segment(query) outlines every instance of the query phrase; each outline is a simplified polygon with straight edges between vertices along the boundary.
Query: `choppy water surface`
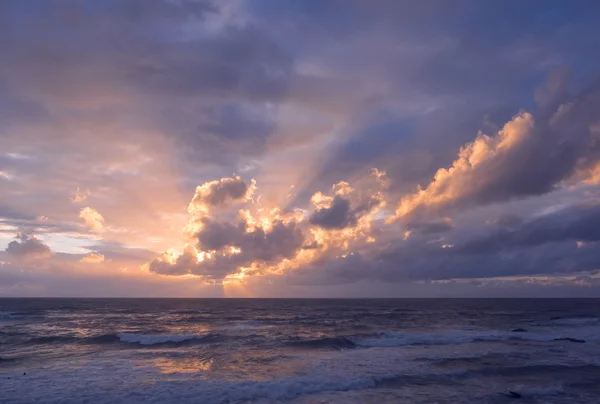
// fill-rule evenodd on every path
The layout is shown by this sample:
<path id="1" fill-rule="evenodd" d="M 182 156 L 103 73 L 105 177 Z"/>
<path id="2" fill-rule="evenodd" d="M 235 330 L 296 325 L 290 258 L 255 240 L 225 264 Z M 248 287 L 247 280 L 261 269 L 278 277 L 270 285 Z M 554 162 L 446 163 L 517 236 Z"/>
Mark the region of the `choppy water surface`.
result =
<path id="1" fill-rule="evenodd" d="M 415 300 L 181 299 L 0 299 L 0 402 L 13 403 L 311 403 L 506 403 L 515 401 L 507 393 L 514 390 L 526 403 L 600 403 L 600 300 L 549 299 L 531 300 L 466 300 L 450 299 Z"/>

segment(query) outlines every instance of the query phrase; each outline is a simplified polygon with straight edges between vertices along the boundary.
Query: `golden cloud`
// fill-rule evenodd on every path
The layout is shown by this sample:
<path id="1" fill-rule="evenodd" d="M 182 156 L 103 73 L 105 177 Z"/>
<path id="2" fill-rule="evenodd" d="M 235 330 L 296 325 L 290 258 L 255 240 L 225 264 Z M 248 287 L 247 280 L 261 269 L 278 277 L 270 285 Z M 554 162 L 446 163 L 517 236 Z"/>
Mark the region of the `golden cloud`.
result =
<path id="1" fill-rule="evenodd" d="M 80 211 L 79 218 L 83 219 L 88 229 L 94 232 L 100 232 L 104 231 L 104 223 L 105 221 L 103 217 L 99 212 L 94 209 L 90 207 L 85 207 Z"/>

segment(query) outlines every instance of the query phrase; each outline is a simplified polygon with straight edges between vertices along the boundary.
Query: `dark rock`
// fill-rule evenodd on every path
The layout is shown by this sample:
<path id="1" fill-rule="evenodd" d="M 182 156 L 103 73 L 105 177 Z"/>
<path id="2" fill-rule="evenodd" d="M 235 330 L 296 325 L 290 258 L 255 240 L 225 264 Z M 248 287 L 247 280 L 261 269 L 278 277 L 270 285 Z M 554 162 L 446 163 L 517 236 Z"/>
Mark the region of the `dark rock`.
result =
<path id="1" fill-rule="evenodd" d="M 508 391 L 508 397 L 513 398 L 522 398 L 522 395 L 519 393 L 512 391 Z"/>
<path id="2" fill-rule="evenodd" d="M 512 332 L 527 332 L 527 330 L 522 328 L 516 328 L 512 330 L 510 331 Z"/>
<path id="3" fill-rule="evenodd" d="M 567 341 L 577 343 L 586 343 L 586 341 L 585 340 L 568 337 L 564 337 L 562 338 L 555 338 L 554 341 Z"/>
<path id="4" fill-rule="evenodd" d="M 26 375 L 26 372 L 24 372 L 23 375 Z"/>

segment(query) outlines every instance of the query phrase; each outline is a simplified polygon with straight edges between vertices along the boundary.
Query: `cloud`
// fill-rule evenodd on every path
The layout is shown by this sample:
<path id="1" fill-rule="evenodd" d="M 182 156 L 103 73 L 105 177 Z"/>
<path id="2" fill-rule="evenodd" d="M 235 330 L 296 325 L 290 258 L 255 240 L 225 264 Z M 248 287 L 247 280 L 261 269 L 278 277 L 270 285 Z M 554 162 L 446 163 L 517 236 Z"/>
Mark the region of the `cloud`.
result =
<path id="1" fill-rule="evenodd" d="M 600 205 L 584 205 L 566 208 L 520 224 L 515 223 L 512 228 L 501 227 L 486 236 L 467 241 L 454 247 L 454 251 L 461 253 L 479 254 L 531 247 L 556 242 L 574 241 L 578 247 L 580 242 L 600 242 L 600 228 L 596 225 L 600 219 Z M 600 258 L 597 263 L 600 265 Z"/>
<path id="2" fill-rule="evenodd" d="M 91 252 L 86 255 L 80 259 L 80 262 L 85 263 L 101 263 L 105 261 L 105 258 L 103 254 L 95 252 Z"/>
<path id="3" fill-rule="evenodd" d="M 236 277 L 240 279 L 246 276 L 278 273 L 282 274 L 302 267 L 324 255 L 344 254 L 362 242 L 374 242 L 371 232 L 371 223 L 376 212 L 384 204 L 382 192 L 372 190 L 382 186 L 376 175 L 370 179 L 363 193 L 346 182 L 335 183 L 331 188 L 333 197 L 317 192 L 310 199 L 316 209 L 307 221 L 303 210 L 290 209 L 284 210 L 277 206 L 269 208 L 261 204 L 259 196 L 254 200 L 249 197 L 256 187 L 255 181 L 249 187 L 238 177 L 205 183 L 197 188 L 189 210 L 191 215 L 188 227 L 189 243 L 181 253 L 171 249 L 145 266 L 150 272 L 172 275 L 199 275 L 208 280 L 221 281 Z M 234 200 L 245 206 L 236 215 L 227 214 L 228 200 Z M 211 206 L 220 206 L 224 211 L 211 211 Z"/>
<path id="4" fill-rule="evenodd" d="M 90 195 L 90 191 L 88 189 L 86 192 L 82 192 L 78 187 L 77 190 L 71 194 L 71 201 L 74 203 L 80 203 L 86 200 Z"/>
<path id="5" fill-rule="evenodd" d="M 222 251 L 227 248 L 240 249 L 238 253 L 230 254 L 231 257 L 238 257 L 234 260 L 248 264 L 256 260 L 268 263 L 272 263 L 287 258 L 292 258 L 303 243 L 304 239 L 302 232 L 294 220 L 286 221 L 275 219 L 268 227 L 256 226 L 251 230 L 243 220 L 236 226 L 225 226 L 221 224 L 208 222 L 198 234 L 198 247 L 206 251 Z"/>
<path id="6" fill-rule="evenodd" d="M 143 297 L 204 296 L 223 297 L 223 288 L 212 287 L 180 277 L 161 277 L 137 270 L 135 267 L 123 262 L 111 262 L 104 265 L 93 265 L 65 260 L 58 255 L 42 265 L 36 262 L 26 268 L 21 264 L 0 264 L 0 295 L 4 296 L 19 297 L 27 296 L 34 297 L 44 296 L 55 297 L 105 297 L 109 294 L 114 297 Z"/>
<path id="7" fill-rule="evenodd" d="M 223 178 L 218 180 L 207 182 L 196 188 L 195 194 L 190 204 L 190 211 L 199 210 L 206 210 L 213 207 L 225 207 L 231 202 L 246 202 L 251 198 L 256 188 L 256 182 L 253 178 L 249 184 L 244 181 L 240 176 L 229 178 Z"/>
<path id="8" fill-rule="evenodd" d="M 10 257 L 25 261 L 34 260 L 42 260 L 50 258 L 53 254 L 48 246 L 34 236 L 23 233 L 16 236 L 17 240 L 11 241 L 8 245 L 5 251 L 7 252 Z"/>
<path id="9" fill-rule="evenodd" d="M 102 215 L 94 209 L 89 207 L 85 207 L 80 211 L 79 218 L 83 219 L 88 229 L 94 232 L 104 232 L 104 219 Z"/>
<path id="10" fill-rule="evenodd" d="M 596 204 L 575 204 L 528 220 L 511 221 L 509 227 L 502 221 L 486 226 L 455 226 L 450 230 L 443 233 L 422 234 L 418 237 L 392 241 L 389 246 L 378 246 L 365 257 L 370 264 L 368 271 L 358 267 L 344 267 L 342 276 L 351 276 L 355 279 L 377 279 L 390 282 L 397 281 L 472 278 L 524 275 L 544 275 L 551 276 L 600 269 L 600 258 L 595 251 L 600 245 L 600 233 L 595 225 L 600 218 L 600 205 Z M 323 277 L 328 272 L 324 268 Z"/>
<path id="11" fill-rule="evenodd" d="M 417 232 L 423 234 L 427 234 L 442 233 L 447 232 L 451 230 L 455 227 L 453 222 L 451 218 L 444 218 L 438 221 L 418 222 L 410 223 L 408 226 L 408 231 L 413 232 Z"/>
<path id="12" fill-rule="evenodd" d="M 559 187 L 562 181 L 574 174 L 581 165 L 594 167 L 599 157 L 598 146 L 590 126 L 597 119 L 591 111 L 600 105 L 600 92 L 592 91 L 572 101 L 561 104 L 551 113 L 542 113 L 540 119 L 536 121 L 531 113 L 523 112 L 514 117 L 493 137 L 480 133 L 475 140 L 462 148 L 450 168 L 440 168 L 429 185 L 403 197 L 396 210 L 396 218 L 409 217 L 418 213 L 446 208 L 461 207 L 505 201 L 514 198 L 545 194 Z"/>
<path id="13" fill-rule="evenodd" d="M 303 246 L 305 239 L 302 228 L 303 213 L 299 211 L 282 212 L 278 207 L 267 209 L 251 198 L 256 190 L 256 181 L 245 182 L 240 176 L 213 181 L 209 181 L 197 187 L 188 208 L 190 219 L 187 227 L 188 243 L 180 254 L 175 249 L 170 249 L 144 266 L 149 272 L 166 275 L 193 275 L 202 276 L 207 281 L 221 282 L 230 275 L 262 272 L 287 260 L 294 259 Z M 234 203 L 244 207 L 235 214 L 231 210 Z"/>
<path id="14" fill-rule="evenodd" d="M 251 269 L 260 272 L 262 267 L 266 267 L 277 264 L 283 260 L 294 258 L 303 245 L 304 239 L 302 232 L 295 221 L 274 220 L 267 228 L 256 226 L 252 228 L 242 219 L 237 224 L 217 222 L 204 218 L 201 229 L 196 235 L 198 244 L 186 246 L 181 256 L 173 252 L 168 252 L 148 264 L 148 271 L 166 275 L 178 275 L 191 274 L 221 281 L 228 275 L 238 273 L 244 273 Z"/>
<path id="15" fill-rule="evenodd" d="M 356 225 L 356 219 L 350 209 L 350 201 L 340 196 L 335 196 L 329 207 L 318 208 L 318 209 L 314 211 L 310 218 L 310 223 L 327 229 L 338 229 Z"/>
<path id="16" fill-rule="evenodd" d="M 63 2 L 58 0 L 0 1 L 0 37 L 11 39 L 0 43 L 0 186 L 0 239 L 8 244 L 17 229 L 26 228 L 60 250 L 50 261 L 74 261 L 74 272 L 109 271 L 120 280 L 120 267 L 137 268 L 149 262 L 143 275 L 160 294 L 164 285 L 203 284 L 180 275 L 200 276 L 209 283 L 290 281 L 327 287 L 373 281 L 392 289 L 392 282 L 408 282 L 402 290 L 410 292 L 414 283 L 455 279 L 477 279 L 477 289 L 490 276 L 568 272 L 597 266 L 595 235 L 570 221 L 600 197 L 599 89 L 589 84 L 600 67 L 596 6 L 551 4 L 541 15 L 536 4 L 513 8 L 466 0 L 458 7 L 437 0 L 432 3 L 383 2 L 375 8 L 363 1 L 350 1 L 342 8 L 334 2 L 294 5 L 188 0 Z M 48 272 L 43 279 L 57 291 L 72 293 L 68 279 Z M 107 293 L 122 289 L 106 275 L 103 280 Z M 541 219 L 560 209 L 564 216 L 547 225 Z M 466 8 L 472 17 L 462 25 L 452 22 Z M 81 211 L 78 219 L 64 199 L 68 194 Z M 105 256 L 105 266 L 88 264 Z M 82 259 L 80 247 L 94 252 Z M 82 232 L 78 220 L 94 232 Z M 0 261 L 7 261 L 8 252 L 0 252 Z M 442 282 L 428 285 L 439 292 Z M 391 215 L 399 221 L 383 223 Z"/>
<path id="17" fill-rule="evenodd" d="M 371 213 L 380 206 L 384 202 L 380 199 L 380 195 L 374 195 L 366 201 L 351 209 L 351 201 L 337 194 L 331 201 L 329 206 L 317 208 L 311 215 L 310 219 L 310 223 L 316 226 L 326 229 L 342 229 L 348 227 L 355 227 L 360 218 Z"/>
<path id="18" fill-rule="evenodd" d="M 315 193 L 311 198 L 311 202 L 316 208 L 310 216 L 310 223 L 324 229 L 343 229 L 349 227 L 355 227 L 360 219 L 371 214 L 384 204 L 382 193 L 378 190 L 369 194 L 371 190 L 366 188 L 364 193 L 361 194 L 351 187 L 347 181 L 342 181 L 333 185 L 332 190 L 335 196 L 329 196 L 319 192 Z M 383 175 L 379 170 L 372 170 L 374 177 L 377 181 L 378 189 L 382 184 L 380 181 Z"/>
<path id="19" fill-rule="evenodd" d="M 522 224 L 523 220 L 522 218 L 516 215 L 512 214 L 503 214 L 501 217 L 494 221 L 492 223 L 502 227 L 512 228 L 520 226 Z"/>

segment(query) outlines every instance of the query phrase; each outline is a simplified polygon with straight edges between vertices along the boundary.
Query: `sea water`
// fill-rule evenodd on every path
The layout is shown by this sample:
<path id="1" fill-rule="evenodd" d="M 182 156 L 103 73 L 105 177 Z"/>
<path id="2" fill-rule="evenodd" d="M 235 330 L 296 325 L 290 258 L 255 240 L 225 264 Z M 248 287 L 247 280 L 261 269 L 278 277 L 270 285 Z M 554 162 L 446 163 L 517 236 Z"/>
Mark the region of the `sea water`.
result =
<path id="1" fill-rule="evenodd" d="M 600 300 L 588 299 L 373 299 L 369 300 L 327 299 L 0 299 L 0 403 L 311 403 L 511 403 L 510 390 L 526 403 L 600 403 Z"/>

